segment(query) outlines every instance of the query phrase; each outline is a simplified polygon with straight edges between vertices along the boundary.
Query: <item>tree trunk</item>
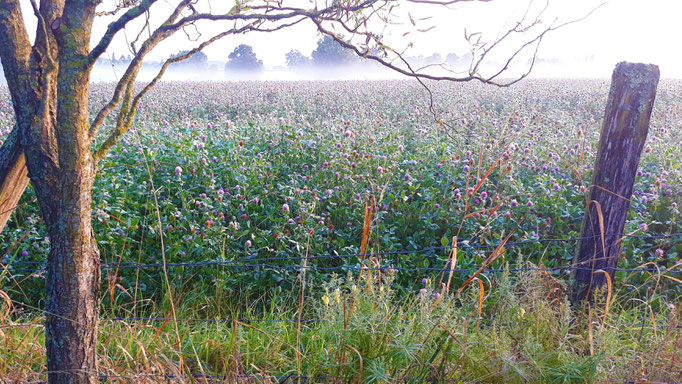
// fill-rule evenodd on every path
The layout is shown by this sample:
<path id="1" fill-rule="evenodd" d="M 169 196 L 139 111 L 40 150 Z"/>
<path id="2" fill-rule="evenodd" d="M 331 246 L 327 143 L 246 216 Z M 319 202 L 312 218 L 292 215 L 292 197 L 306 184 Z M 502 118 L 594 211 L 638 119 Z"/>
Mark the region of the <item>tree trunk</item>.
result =
<path id="1" fill-rule="evenodd" d="M 25 163 L 25 157 L 23 151 L 18 143 L 18 130 L 16 127 L 7 139 L 5 143 L 0 149 L 0 233 L 3 230 L 9 218 L 16 207 L 28 184 L 29 180 Z"/>
<path id="2" fill-rule="evenodd" d="M 97 363 L 96 359 L 97 329 L 99 314 L 99 297 L 100 269 L 99 254 L 90 224 L 90 197 L 88 193 L 72 203 L 62 204 L 57 200 L 54 212 L 57 218 L 56 222 L 48 223 L 51 245 L 48 257 L 48 271 L 47 290 L 48 302 L 46 310 L 46 340 L 48 376 L 50 383 L 95 383 L 100 382 L 96 371 Z"/>
<path id="3" fill-rule="evenodd" d="M 610 275 L 611 281 L 619 259 L 621 238 L 629 209 L 638 165 L 648 132 L 650 117 L 655 99 L 656 89 L 659 79 L 659 71 L 657 66 L 622 62 L 617 65 L 614 71 L 599 143 L 590 196 L 584 219 L 581 236 L 576 257 L 576 269 L 571 298 L 574 304 L 592 300 L 594 292 L 606 283 L 605 272 Z M 594 273 L 600 270 L 605 273 Z"/>

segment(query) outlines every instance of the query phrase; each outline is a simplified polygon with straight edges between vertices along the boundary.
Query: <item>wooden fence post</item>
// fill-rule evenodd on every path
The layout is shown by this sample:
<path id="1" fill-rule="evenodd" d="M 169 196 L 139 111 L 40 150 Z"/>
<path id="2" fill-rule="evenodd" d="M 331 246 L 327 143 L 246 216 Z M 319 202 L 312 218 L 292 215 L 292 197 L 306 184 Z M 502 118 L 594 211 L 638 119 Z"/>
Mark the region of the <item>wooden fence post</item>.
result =
<path id="1" fill-rule="evenodd" d="M 617 64 L 612 76 L 612 80 L 604 117 L 589 198 L 581 233 L 581 238 L 587 238 L 580 241 L 574 263 L 576 267 L 571 296 L 572 304 L 578 304 L 586 300 L 591 301 L 594 291 L 605 284 L 606 278 L 605 273 L 593 273 L 601 269 L 612 277 L 618 263 L 621 239 L 630 204 L 638 165 L 648 132 L 649 123 L 659 78 L 659 68 L 654 65 L 621 62 Z"/>

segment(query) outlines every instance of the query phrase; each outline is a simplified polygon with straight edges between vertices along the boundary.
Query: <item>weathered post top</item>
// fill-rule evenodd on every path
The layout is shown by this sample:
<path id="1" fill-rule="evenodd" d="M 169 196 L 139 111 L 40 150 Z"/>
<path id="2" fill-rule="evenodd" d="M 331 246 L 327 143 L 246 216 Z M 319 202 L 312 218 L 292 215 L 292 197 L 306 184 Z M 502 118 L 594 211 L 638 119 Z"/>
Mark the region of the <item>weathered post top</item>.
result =
<path id="1" fill-rule="evenodd" d="M 612 75 L 611 87 L 605 111 L 605 115 L 601 133 L 600 144 L 604 141 L 604 134 L 611 134 L 613 129 L 617 132 L 623 129 L 632 130 L 639 130 L 639 133 L 644 135 L 644 141 L 648 132 L 648 123 L 655 98 L 656 91 L 660 76 L 658 65 L 638 63 L 619 62 L 616 66 Z M 637 120 L 646 117 L 646 123 Z"/>
<path id="2" fill-rule="evenodd" d="M 620 250 L 620 243 L 629 208 L 640 158 L 646 139 L 660 74 L 657 65 L 621 62 L 617 64 L 612 76 L 612 81 L 606 107 L 595 164 L 589 199 L 586 210 L 575 265 L 576 269 L 572 295 L 572 302 L 579 303 L 586 299 L 591 300 L 594 290 L 605 284 L 605 274 L 594 274 L 598 270 L 603 270 L 612 277 L 614 270 L 617 266 Z"/>
<path id="3" fill-rule="evenodd" d="M 612 77 L 614 78 L 622 76 L 625 82 L 633 88 L 641 87 L 656 87 L 658 83 L 660 75 L 658 66 L 653 64 L 621 62 L 616 64 Z"/>

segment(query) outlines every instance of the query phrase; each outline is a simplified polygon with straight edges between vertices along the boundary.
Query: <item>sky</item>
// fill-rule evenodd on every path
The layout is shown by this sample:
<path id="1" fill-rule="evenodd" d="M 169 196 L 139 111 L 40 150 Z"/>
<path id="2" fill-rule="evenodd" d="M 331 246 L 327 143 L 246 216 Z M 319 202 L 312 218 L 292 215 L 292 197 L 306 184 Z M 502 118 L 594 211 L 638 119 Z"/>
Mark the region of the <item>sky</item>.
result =
<path id="1" fill-rule="evenodd" d="M 682 14 L 682 0 L 611 0 L 600 6 L 605 0 L 549 0 L 549 6 L 541 18 L 544 26 L 576 19 L 593 12 L 585 19 L 553 31 L 544 38 L 538 52 L 538 57 L 566 62 L 592 76 L 609 76 L 614 64 L 620 61 L 644 62 L 660 65 L 662 77 L 682 77 L 682 52 L 679 42 L 682 37 L 682 24 L 679 19 Z M 414 56 L 438 53 L 445 57 L 450 51 L 462 55 L 468 51 L 468 45 L 463 37 L 465 32 L 481 32 L 483 41 L 491 41 L 520 17 L 529 5 L 529 0 L 493 0 L 483 2 L 469 1 L 446 7 L 420 4 L 402 3 L 399 11 L 395 14 L 399 23 L 388 28 L 384 38 L 393 47 L 402 49 L 413 43 L 406 54 Z M 257 55 L 269 67 L 284 65 L 286 52 L 296 48 L 309 57 L 320 37 L 311 22 L 273 33 L 253 33 L 227 37 L 204 50 L 210 61 L 226 61 L 229 53 L 239 44 L 245 43 L 253 46 Z M 182 49 L 192 48 L 194 44 L 183 32 L 158 46 L 149 56 L 149 60 L 161 60 Z M 131 54 L 127 49 L 126 36 L 119 34 L 106 55 Z M 103 34 L 112 18 L 101 17 L 94 22 L 93 44 Z M 29 32 L 36 28 L 28 0 L 21 0 Z M 166 4 L 175 2 L 168 0 L 152 10 L 152 22 L 161 20 L 168 8 Z M 207 36 L 226 27 L 213 23 L 198 26 L 202 36 Z M 499 47 L 498 61 L 520 44 L 521 40 L 510 40 L 508 46 Z M 229 0 L 199 0 L 199 4 L 209 1 L 214 11 L 233 5 Z M 418 29 L 434 28 L 425 33 L 415 32 L 407 16 L 408 12 L 415 19 L 428 18 L 416 24 Z M 531 7 L 531 14 L 545 5 L 545 0 L 534 0 Z M 135 25 L 127 32 L 128 38 L 136 34 L 140 25 Z M 290 0 L 300 6 L 311 3 L 306 0 Z M 113 2 L 105 0 L 102 9 L 111 9 Z M 589 63 L 583 63 L 586 58 L 592 59 Z"/>

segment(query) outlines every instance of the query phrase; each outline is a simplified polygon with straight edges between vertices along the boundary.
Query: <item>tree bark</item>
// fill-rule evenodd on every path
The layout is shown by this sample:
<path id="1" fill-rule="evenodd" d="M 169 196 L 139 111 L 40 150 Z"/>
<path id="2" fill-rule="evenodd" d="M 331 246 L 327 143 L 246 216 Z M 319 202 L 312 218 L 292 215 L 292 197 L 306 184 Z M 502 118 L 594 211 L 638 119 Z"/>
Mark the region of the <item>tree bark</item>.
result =
<path id="1" fill-rule="evenodd" d="M 45 331 L 46 339 L 48 377 L 50 383 L 98 383 L 96 345 L 99 314 L 99 300 L 100 268 L 99 255 L 90 223 L 90 196 L 84 196 L 74 201 L 56 206 L 53 213 L 60 218 L 48 224 L 51 245 L 48 257 L 48 270 L 47 291 L 48 299 Z"/>
<path id="2" fill-rule="evenodd" d="M 5 143 L 0 149 L 0 233 L 3 230 L 9 218 L 16 207 L 28 184 L 29 180 L 25 163 L 25 157 L 22 149 L 18 142 L 18 130 L 16 127 L 7 139 Z"/>
<path id="3" fill-rule="evenodd" d="M 592 300 L 594 292 L 606 283 L 605 273 L 594 273 L 599 270 L 609 274 L 612 280 L 619 259 L 621 239 L 630 205 L 638 165 L 648 132 L 650 115 L 653 107 L 659 76 L 658 66 L 653 65 L 637 64 L 620 62 L 614 70 L 601 133 L 589 200 L 583 224 L 581 236 L 576 257 L 576 266 L 571 299 L 574 304 Z"/>

